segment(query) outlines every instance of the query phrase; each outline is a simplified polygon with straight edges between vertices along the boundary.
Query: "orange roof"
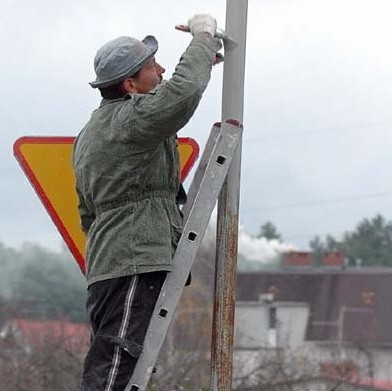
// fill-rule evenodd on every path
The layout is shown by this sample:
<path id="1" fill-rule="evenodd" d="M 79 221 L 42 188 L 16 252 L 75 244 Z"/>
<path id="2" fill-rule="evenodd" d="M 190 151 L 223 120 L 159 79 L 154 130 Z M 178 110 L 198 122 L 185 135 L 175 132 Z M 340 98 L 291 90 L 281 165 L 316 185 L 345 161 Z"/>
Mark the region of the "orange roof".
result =
<path id="1" fill-rule="evenodd" d="M 38 348 L 42 348 L 51 343 L 57 344 L 63 348 L 74 351 L 81 352 L 87 351 L 90 339 L 90 328 L 86 324 L 63 321 L 33 320 L 29 319 L 14 319 L 11 323 L 20 333 L 22 338 L 33 347 Z"/>
<path id="2" fill-rule="evenodd" d="M 390 380 L 377 379 L 367 378 L 362 378 L 358 383 L 358 384 L 366 386 L 370 386 L 374 387 L 375 390 L 392 390 L 392 381 Z"/>

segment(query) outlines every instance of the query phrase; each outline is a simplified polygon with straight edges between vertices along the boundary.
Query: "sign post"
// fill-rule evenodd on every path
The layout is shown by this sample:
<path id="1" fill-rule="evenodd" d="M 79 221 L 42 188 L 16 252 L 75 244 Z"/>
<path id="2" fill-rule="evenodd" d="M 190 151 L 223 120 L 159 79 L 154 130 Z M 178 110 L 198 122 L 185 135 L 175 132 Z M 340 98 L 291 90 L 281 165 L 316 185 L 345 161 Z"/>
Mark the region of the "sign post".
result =
<path id="1" fill-rule="evenodd" d="M 235 297 L 236 290 L 238 232 L 239 201 L 240 191 L 241 151 L 241 142 L 240 142 L 220 194 L 218 204 L 217 241 L 213 323 L 212 330 L 211 365 L 211 378 L 210 391 L 232 391 L 232 371 Z M 247 13 L 247 0 L 227 0 L 225 32 L 237 43 L 237 47 L 225 47 L 225 55 L 223 81 L 222 116 L 222 124 L 226 119 L 231 119 L 241 124 L 243 119 L 244 83 Z"/>

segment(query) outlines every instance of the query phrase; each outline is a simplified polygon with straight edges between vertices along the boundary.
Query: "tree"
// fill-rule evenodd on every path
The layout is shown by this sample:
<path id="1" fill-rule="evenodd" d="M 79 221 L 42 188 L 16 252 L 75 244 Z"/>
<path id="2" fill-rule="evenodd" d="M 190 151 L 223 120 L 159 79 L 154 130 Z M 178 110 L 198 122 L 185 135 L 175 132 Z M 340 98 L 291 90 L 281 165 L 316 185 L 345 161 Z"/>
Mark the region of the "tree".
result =
<path id="1" fill-rule="evenodd" d="M 326 246 L 325 244 L 320 237 L 320 236 L 316 235 L 313 239 L 310 240 L 309 245 L 313 252 L 313 261 L 314 265 L 321 265 L 322 259 L 324 254 L 326 250 Z"/>
<path id="2" fill-rule="evenodd" d="M 387 220 L 379 214 L 371 219 L 366 218 L 361 221 L 352 232 L 346 230 L 341 241 L 328 234 L 324 242 L 319 236 L 315 236 L 309 243 L 309 247 L 315 252 L 315 259 L 326 251 L 343 251 L 349 260 L 354 263 L 356 260 L 360 259 L 363 265 L 371 265 L 392 266 L 392 222 Z"/>
<path id="3" fill-rule="evenodd" d="M 13 297 L 18 301 L 20 306 L 28 311 L 29 316 L 41 315 L 51 318 L 57 318 L 66 316 L 70 320 L 78 322 L 86 322 L 85 305 L 86 291 L 84 278 L 78 269 L 75 262 L 68 253 L 64 252 L 60 253 L 51 252 L 39 246 L 30 244 L 23 245 L 19 258 L 20 267 L 17 279 L 14 286 Z"/>
<path id="4" fill-rule="evenodd" d="M 85 347 L 83 343 L 79 345 L 76 343 L 83 340 L 75 336 L 76 340 L 63 336 L 53 339 L 53 336 L 48 332 L 41 341 L 39 348 L 35 348 L 28 352 L 20 350 L 19 345 L 15 339 L 0 350 L 0 378 L 3 379 L 1 386 L 1 391 L 27 391 L 31 390 L 38 391 L 46 391 L 50 390 L 63 391 L 75 391 L 79 390 L 79 384 L 81 376 L 83 360 L 85 353 L 79 346 Z"/>
<path id="5" fill-rule="evenodd" d="M 354 260 L 357 259 L 361 259 L 364 265 L 383 265 L 388 266 L 392 265 L 392 239 L 391 222 L 389 222 L 382 216 L 379 214 L 370 220 L 365 218 L 361 221 L 353 232 L 346 232 L 343 237 L 342 246 L 346 251 L 349 258 Z"/>
<path id="6" fill-rule="evenodd" d="M 273 223 L 269 221 L 267 221 L 267 222 L 260 226 L 259 233 L 257 234 L 257 238 L 261 238 L 263 237 L 267 239 L 268 240 L 276 239 L 277 240 L 282 240 L 282 237 L 280 233 L 278 233 L 277 229 Z"/>

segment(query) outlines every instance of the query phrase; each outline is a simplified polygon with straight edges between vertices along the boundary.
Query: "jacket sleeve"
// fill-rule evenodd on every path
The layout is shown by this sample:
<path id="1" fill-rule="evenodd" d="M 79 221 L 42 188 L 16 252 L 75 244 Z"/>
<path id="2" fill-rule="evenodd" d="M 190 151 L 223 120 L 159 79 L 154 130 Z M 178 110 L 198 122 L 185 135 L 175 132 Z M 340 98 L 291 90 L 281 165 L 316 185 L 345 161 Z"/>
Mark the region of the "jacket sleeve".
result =
<path id="1" fill-rule="evenodd" d="M 202 33 L 195 36 L 180 60 L 171 79 L 148 94 L 134 94 L 124 107 L 123 120 L 126 126 L 132 128 L 133 140 L 143 143 L 152 144 L 160 142 L 164 139 L 173 135 L 181 129 L 190 119 L 194 113 L 206 88 L 211 76 L 212 62 L 214 56 L 221 47 L 221 41 Z"/>

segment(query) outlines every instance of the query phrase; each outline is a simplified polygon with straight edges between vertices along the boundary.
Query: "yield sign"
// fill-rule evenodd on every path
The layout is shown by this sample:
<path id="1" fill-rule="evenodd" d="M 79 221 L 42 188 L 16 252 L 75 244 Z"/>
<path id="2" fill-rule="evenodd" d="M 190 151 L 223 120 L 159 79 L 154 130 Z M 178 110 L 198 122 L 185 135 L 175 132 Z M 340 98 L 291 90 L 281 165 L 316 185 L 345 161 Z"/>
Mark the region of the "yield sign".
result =
<path id="1" fill-rule="evenodd" d="M 78 200 L 75 188 L 75 179 L 71 162 L 74 137 L 20 137 L 14 144 L 14 154 L 37 194 L 75 258 L 83 273 L 85 272 L 85 255 L 86 237 L 80 227 L 80 220 L 77 208 Z M 199 147 L 195 140 L 190 138 L 178 138 L 178 146 L 180 158 L 181 174 L 181 181 L 184 180 L 198 157 Z"/>

